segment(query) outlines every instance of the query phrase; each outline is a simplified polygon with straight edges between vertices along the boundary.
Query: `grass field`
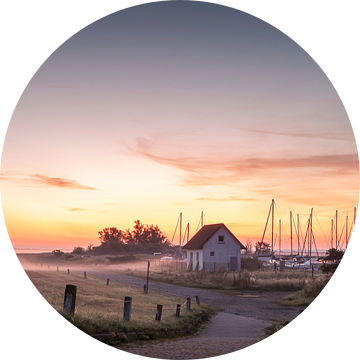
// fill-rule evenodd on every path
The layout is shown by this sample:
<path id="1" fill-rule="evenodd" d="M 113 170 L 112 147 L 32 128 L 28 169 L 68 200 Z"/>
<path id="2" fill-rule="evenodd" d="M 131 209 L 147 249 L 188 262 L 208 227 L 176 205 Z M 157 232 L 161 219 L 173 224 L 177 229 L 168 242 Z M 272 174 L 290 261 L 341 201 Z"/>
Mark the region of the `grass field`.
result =
<path id="1" fill-rule="evenodd" d="M 326 277 L 322 273 L 318 273 L 312 278 L 311 272 L 295 271 L 274 272 L 273 270 L 257 271 L 226 272 L 188 271 L 185 270 L 168 272 L 164 272 L 160 269 L 155 267 L 150 267 L 150 279 L 153 281 L 164 282 L 183 286 L 200 288 L 218 290 L 240 290 L 263 291 L 300 291 L 307 285 L 312 283 L 316 279 L 321 279 Z M 146 278 L 146 268 L 141 269 L 137 268 L 132 268 L 130 267 L 124 270 L 119 269 L 118 272 L 142 278 Z M 117 272 L 115 268 L 111 270 Z"/>
<path id="2" fill-rule="evenodd" d="M 230 295 L 237 295 L 239 291 L 253 292 L 274 291 L 289 291 L 293 293 L 281 301 L 281 305 L 288 306 L 297 306 L 306 307 L 314 300 L 327 283 L 329 281 L 329 277 L 320 272 L 314 272 L 313 277 L 310 271 L 286 270 L 281 272 L 268 269 L 264 270 L 234 272 L 218 271 L 214 272 L 202 271 L 189 271 L 172 266 L 155 265 L 152 261 L 150 268 L 150 281 L 163 282 L 181 286 L 192 287 L 215 290 Z M 147 271 L 147 260 L 143 259 L 135 262 L 120 262 L 116 264 L 103 256 L 87 258 L 75 257 L 69 261 L 62 259 L 62 264 L 81 266 L 103 266 L 108 271 L 134 276 L 145 279 Z M 86 332 L 90 333 L 96 329 L 101 330 L 101 327 L 92 324 L 83 313 L 76 313 L 77 326 L 84 328 Z M 32 259 L 40 261 L 54 259 L 52 254 L 43 254 Z M 174 328 L 174 324 L 166 323 L 167 328 L 178 330 L 181 323 Z M 157 303 L 155 301 L 152 306 L 154 316 Z M 141 300 L 144 295 L 141 290 L 137 290 Z M 121 294 L 122 297 L 131 296 L 126 294 Z M 58 308 L 62 306 L 62 297 Z M 159 329 L 159 324 L 155 324 L 156 328 Z M 131 324 L 122 324 L 127 327 Z M 115 307 L 119 307 L 118 301 Z M 172 304 L 174 310 L 176 305 Z M 109 319 L 109 314 L 105 316 Z M 147 298 L 150 299 L 150 293 Z"/>
<path id="3" fill-rule="evenodd" d="M 63 315 L 76 326 L 88 334 L 107 334 L 123 332 L 142 332 L 149 333 L 157 331 L 181 331 L 201 315 L 207 316 L 216 309 L 204 304 L 198 305 L 193 301 L 191 310 L 187 310 L 184 304 L 185 299 L 166 296 L 151 292 L 145 294 L 142 290 L 132 287 L 112 282 L 108 287 L 105 280 L 88 275 L 86 280 L 82 273 L 72 273 L 52 271 L 36 271 L 28 270 L 27 274 L 37 289 L 50 304 L 62 315 L 65 288 L 67 284 L 77 285 L 77 293 L 75 314 L 73 318 Z M 126 322 L 123 318 L 124 299 L 126 295 L 132 297 L 131 322 Z M 161 322 L 155 321 L 157 303 L 163 305 Z M 175 317 L 176 304 L 182 304 L 180 318 Z"/>

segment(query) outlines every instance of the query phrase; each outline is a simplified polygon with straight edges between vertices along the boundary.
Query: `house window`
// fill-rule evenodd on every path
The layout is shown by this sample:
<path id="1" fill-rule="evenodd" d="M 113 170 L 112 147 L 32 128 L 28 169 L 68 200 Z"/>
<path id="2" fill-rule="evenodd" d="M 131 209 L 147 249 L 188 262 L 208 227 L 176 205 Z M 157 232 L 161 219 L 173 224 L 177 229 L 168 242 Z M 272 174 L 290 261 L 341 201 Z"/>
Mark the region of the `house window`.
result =
<path id="1" fill-rule="evenodd" d="M 211 257 L 214 257 L 215 256 L 215 252 L 213 251 L 211 251 L 210 254 Z"/>
<path id="2" fill-rule="evenodd" d="M 224 235 L 219 235 L 218 238 L 218 242 L 219 244 L 223 244 L 224 242 Z"/>

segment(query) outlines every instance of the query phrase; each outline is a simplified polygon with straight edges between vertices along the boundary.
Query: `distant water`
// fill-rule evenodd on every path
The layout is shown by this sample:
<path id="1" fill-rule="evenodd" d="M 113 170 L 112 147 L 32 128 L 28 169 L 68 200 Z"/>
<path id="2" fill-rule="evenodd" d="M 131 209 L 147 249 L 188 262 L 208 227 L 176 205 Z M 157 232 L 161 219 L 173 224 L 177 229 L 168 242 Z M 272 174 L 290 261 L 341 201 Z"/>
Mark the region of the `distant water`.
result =
<path id="1" fill-rule="evenodd" d="M 31 254 L 46 253 L 50 253 L 54 250 L 60 250 L 64 252 L 70 252 L 74 249 L 72 248 L 34 248 L 36 247 L 31 248 L 19 247 L 14 249 L 17 255 L 18 254 Z"/>

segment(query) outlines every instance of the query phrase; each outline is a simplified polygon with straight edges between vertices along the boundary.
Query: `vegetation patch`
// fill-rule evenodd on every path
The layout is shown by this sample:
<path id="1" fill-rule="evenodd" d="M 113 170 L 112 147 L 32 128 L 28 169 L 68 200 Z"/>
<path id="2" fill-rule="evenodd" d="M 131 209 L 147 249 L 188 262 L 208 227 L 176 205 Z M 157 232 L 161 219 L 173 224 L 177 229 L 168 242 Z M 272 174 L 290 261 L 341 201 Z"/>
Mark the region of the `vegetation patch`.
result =
<path id="1" fill-rule="evenodd" d="M 171 297 L 149 291 L 148 295 L 139 289 L 112 282 L 110 286 L 106 286 L 106 280 L 88 275 L 85 280 L 81 273 L 67 273 L 43 270 L 45 271 L 26 271 L 29 277 L 37 289 L 54 308 L 76 327 L 90 335 L 103 335 L 104 342 L 112 341 L 121 342 L 165 336 L 172 334 L 173 336 L 180 335 L 196 322 L 199 317 L 206 319 L 219 309 L 204 304 L 198 305 L 194 301 L 191 306 L 191 310 L 187 310 L 185 304 L 186 299 Z M 71 317 L 63 313 L 63 305 L 65 288 L 67 284 L 77 285 L 77 290 L 75 314 Z M 131 321 L 125 321 L 123 317 L 124 299 L 126 295 L 132 297 Z M 155 320 L 157 303 L 163 305 L 162 317 L 160 322 Z M 182 304 L 180 317 L 175 317 L 176 304 Z"/>
<path id="2" fill-rule="evenodd" d="M 266 337 L 273 335 L 275 333 L 280 330 L 288 324 L 289 324 L 289 321 L 285 321 L 271 320 L 272 324 L 264 329 L 264 330 Z"/>
<path id="3" fill-rule="evenodd" d="M 327 276 L 319 278 L 307 283 L 302 290 L 294 293 L 283 298 L 280 302 L 280 304 L 286 306 L 305 307 L 309 306 L 316 297 L 317 297 L 327 284 L 330 279 L 331 278 Z"/>

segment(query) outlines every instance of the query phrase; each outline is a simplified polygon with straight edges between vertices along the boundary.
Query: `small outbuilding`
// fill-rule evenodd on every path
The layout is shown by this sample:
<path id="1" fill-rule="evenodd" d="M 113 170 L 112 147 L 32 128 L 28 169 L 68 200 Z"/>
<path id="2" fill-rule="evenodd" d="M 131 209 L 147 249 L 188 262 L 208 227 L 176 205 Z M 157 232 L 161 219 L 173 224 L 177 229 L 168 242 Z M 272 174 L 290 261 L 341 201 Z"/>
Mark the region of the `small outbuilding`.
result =
<path id="1" fill-rule="evenodd" d="M 239 271 L 241 268 L 241 250 L 246 248 L 244 246 L 223 223 L 215 224 L 204 225 L 189 241 L 182 249 L 187 251 L 187 266 L 188 270 L 208 270 L 213 271 L 221 269 L 233 271 Z"/>

